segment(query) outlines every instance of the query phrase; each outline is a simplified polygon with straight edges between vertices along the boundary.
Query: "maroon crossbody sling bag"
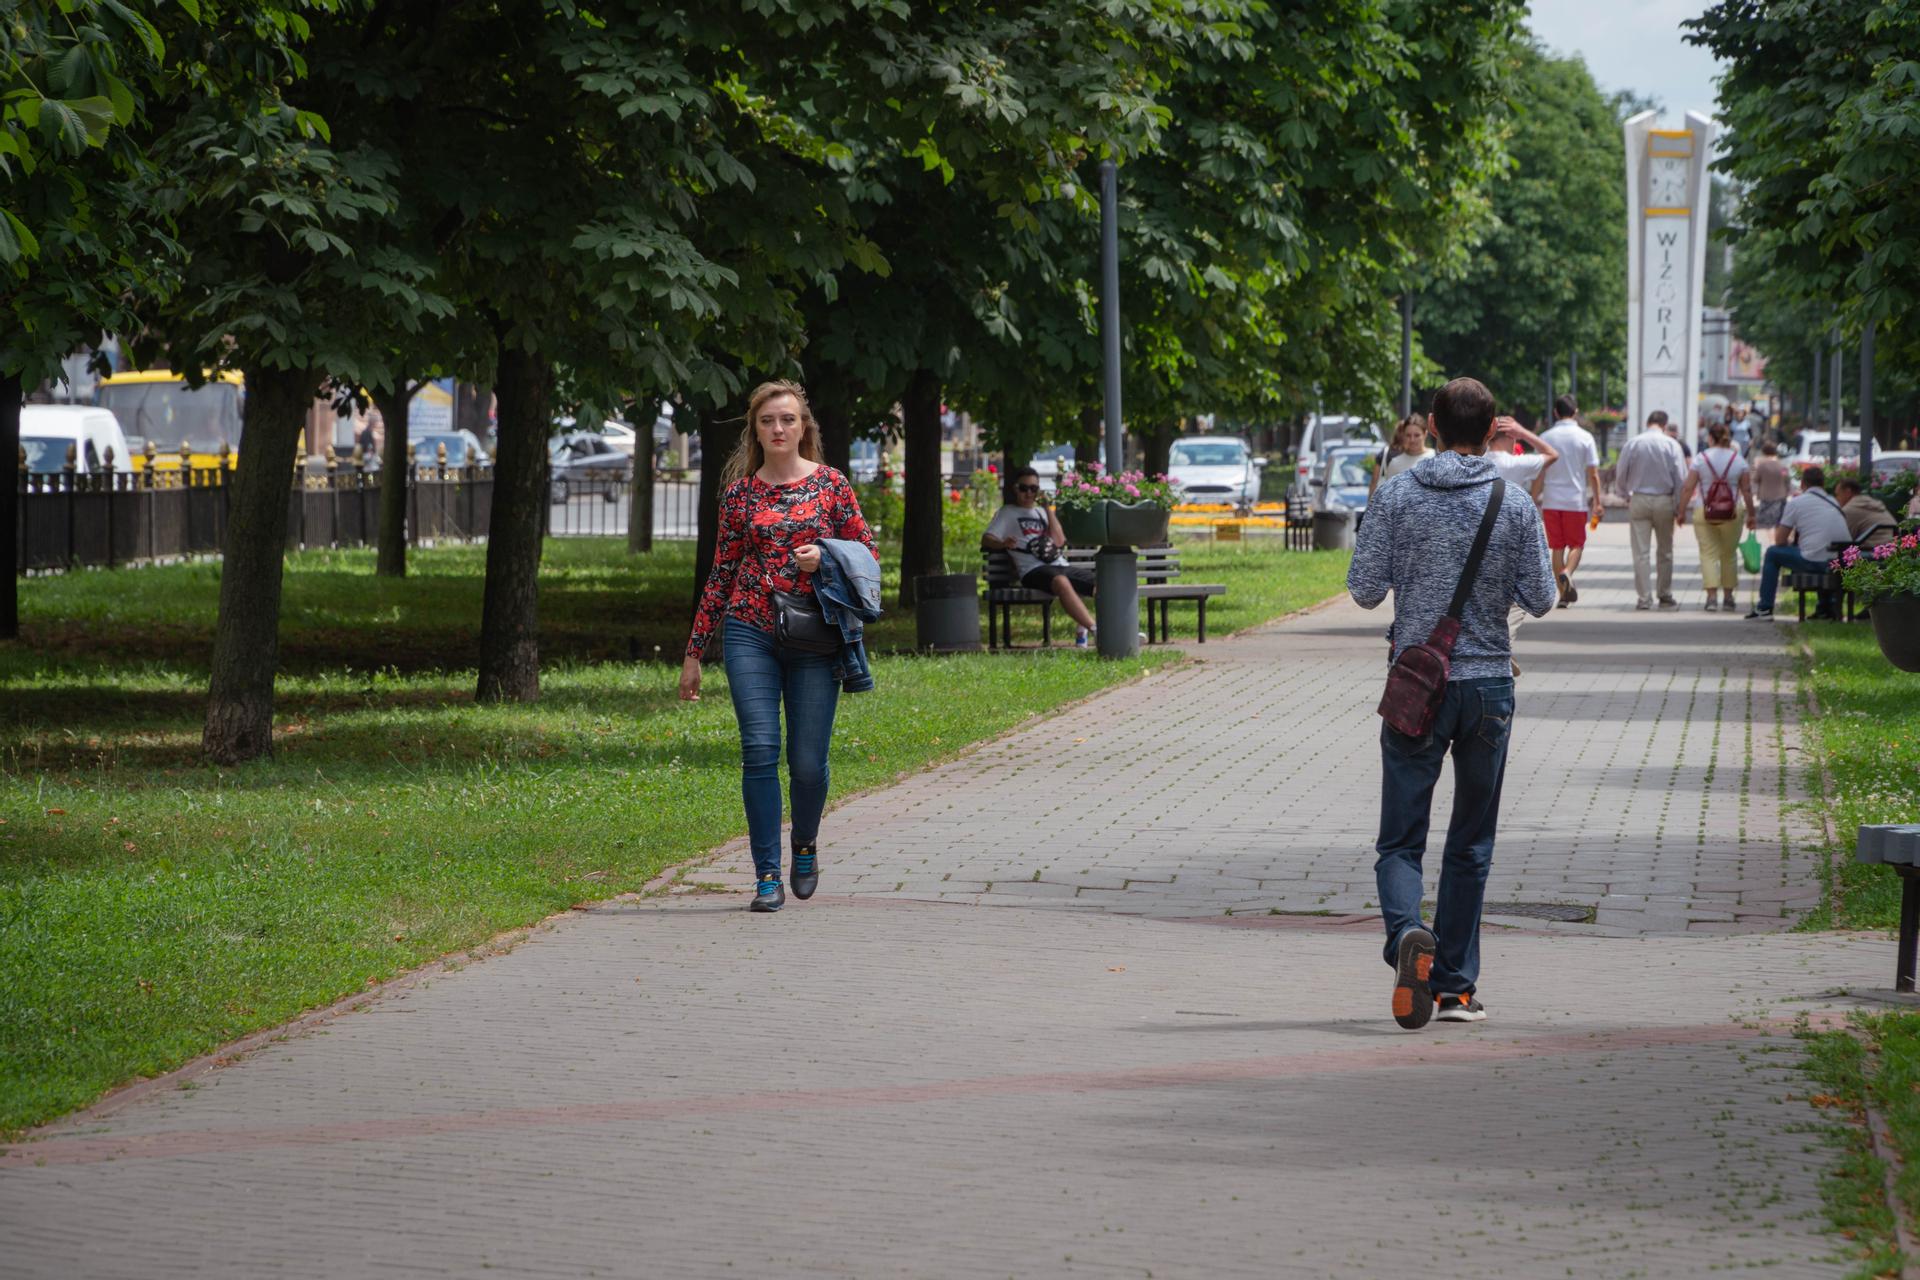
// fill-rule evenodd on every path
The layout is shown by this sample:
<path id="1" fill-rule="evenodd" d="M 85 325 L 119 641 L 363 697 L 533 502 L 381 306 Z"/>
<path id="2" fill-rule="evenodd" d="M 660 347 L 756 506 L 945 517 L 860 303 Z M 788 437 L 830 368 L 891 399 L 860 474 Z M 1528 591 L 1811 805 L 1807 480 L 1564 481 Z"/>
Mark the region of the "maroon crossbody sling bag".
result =
<path id="1" fill-rule="evenodd" d="M 1431 731 L 1449 680 L 1452 654 L 1459 635 L 1462 615 L 1480 568 L 1503 501 L 1505 480 L 1496 476 L 1482 519 L 1448 609 L 1424 642 L 1406 647 L 1392 663 L 1378 711 L 1392 729 L 1409 737 L 1424 737 Z"/>

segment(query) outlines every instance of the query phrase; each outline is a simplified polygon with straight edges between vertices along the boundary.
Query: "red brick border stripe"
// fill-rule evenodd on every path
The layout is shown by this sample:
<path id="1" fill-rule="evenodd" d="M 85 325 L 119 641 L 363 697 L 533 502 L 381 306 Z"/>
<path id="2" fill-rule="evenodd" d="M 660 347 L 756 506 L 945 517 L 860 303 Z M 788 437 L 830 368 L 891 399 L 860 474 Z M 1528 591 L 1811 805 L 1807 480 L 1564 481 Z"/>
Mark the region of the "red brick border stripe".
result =
<path id="1" fill-rule="evenodd" d="M 0 1151 L 0 1167 L 86 1164 L 112 1160 L 222 1154 L 357 1142 L 394 1142 L 452 1133 L 519 1128 L 553 1128 L 788 1111 L 837 1110 L 946 1102 L 985 1097 L 1182 1088 L 1320 1074 L 1430 1066 L 1441 1067 L 1564 1055 L 1603 1054 L 1673 1046 L 1739 1042 L 1793 1029 L 1800 1020 L 1776 1019 L 1732 1025 L 1716 1024 L 1634 1030 L 1554 1033 L 1509 1040 L 1396 1036 L 1378 1049 L 1340 1050 L 1080 1072 L 1037 1073 L 836 1089 L 722 1094 L 391 1117 L 268 1129 L 184 1130 L 125 1135 L 50 1136 Z"/>

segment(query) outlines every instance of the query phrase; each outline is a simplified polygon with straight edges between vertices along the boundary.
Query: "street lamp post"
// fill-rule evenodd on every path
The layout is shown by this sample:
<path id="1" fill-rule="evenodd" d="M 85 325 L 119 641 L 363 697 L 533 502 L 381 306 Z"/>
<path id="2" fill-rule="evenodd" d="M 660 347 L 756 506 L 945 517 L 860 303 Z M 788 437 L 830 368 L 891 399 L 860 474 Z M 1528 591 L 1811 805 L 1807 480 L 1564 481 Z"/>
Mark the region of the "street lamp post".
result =
<path id="1" fill-rule="evenodd" d="M 1876 321 L 1869 319 L 1863 331 L 1860 352 L 1860 468 L 1863 484 L 1870 481 L 1875 440 L 1874 389 L 1874 359 L 1876 335 Z"/>
<path id="2" fill-rule="evenodd" d="M 1840 333 L 1837 324 L 1832 332 L 1833 344 L 1830 362 L 1831 403 L 1832 411 L 1829 427 L 1828 471 L 1837 470 L 1839 459 L 1839 447 L 1842 411 L 1842 376 L 1844 346 L 1840 339 Z"/>
<path id="3" fill-rule="evenodd" d="M 1121 397 L 1121 350 L 1119 292 L 1119 252 L 1117 228 L 1117 166 L 1108 159 L 1100 163 L 1102 301 L 1101 318 L 1104 364 L 1104 393 L 1106 464 L 1112 473 L 1125 469 Z M 1136 657 L 1139 648 L 1137 559 L 1131 546 L 1104 545 L 1095 556 L 1098 654 L 1109 659 Z"/>
<path id="4" fill-rule="evenodd" d="M 1411 414 L 1412 396 L 1411 355 L 1412 327 L 1412 295 L 1409 289 L 1401 296 L 1401 365 L 1400 418 L 1403 422 Z"/>

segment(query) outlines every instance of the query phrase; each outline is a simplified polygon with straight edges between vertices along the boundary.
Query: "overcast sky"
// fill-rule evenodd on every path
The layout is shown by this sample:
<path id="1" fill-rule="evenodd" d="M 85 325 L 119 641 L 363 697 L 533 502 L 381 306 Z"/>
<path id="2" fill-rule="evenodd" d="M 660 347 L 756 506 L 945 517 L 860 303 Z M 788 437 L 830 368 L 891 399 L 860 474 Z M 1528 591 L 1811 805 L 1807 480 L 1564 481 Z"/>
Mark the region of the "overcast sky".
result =
<path id="1" fill-rule="evenodd" d="M 1529 26 L 1551 50 L 1582 56 L 1603 92 L 1626 89 L 1657 99 L 1668 127 L 1677 126 L 1688 109 L 1716 115 L 1714 81 L 1719 65 L 1707 51 L 1684 42 L 1680 23 L 1704 12 L 1708 0 L 1533 0 Z"/>

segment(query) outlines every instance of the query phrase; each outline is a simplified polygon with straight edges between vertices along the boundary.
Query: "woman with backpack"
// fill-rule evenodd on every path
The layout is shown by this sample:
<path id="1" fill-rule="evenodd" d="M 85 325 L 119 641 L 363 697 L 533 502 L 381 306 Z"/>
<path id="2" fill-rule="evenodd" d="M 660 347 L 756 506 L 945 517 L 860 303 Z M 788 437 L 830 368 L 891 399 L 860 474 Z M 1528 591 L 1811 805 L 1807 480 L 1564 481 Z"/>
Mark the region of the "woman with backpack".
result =
<path id="1" fill-rule="evenodd" d="M 1732 444 L 1732 432 L 1725 422 L 1715 422 L 1708 427 L 1708 446 L 1695 453 L 1674 517 L 1677 525 L 1686 522 L 1690 512 L 1699 549 L 1707 611 L 1734 611 L 1738 569 L 1737 550 L 1741 531 L 1740 510 L 1744 504 L 1746 529 L 1756 527 L 1756 511 L 1748 465 Z"/>
<path id="2" fill-rule="evenodd" d="M 715 558 L 699 602 L 678 688 L 683 701 L 698 701 L 705 653 L 716 632 L 723 636 L 723 659 L 741 736 L 742 787 L 757 882 L 751 911 L 772 913 L 785 905 L 781 851 L 782 799 L 778 776 L 784 704 L 791 806 L 792 886 L 796 898 L 810 898 L 818 885 L 816 839 L 828 792 L 828 755 L 840 686 L 837 655 L 803 650 L 782 641 L 776 612 L 814 606 L 813 576 L 821 569 L 824 540 L 845 540 L 874 551 L 874 541 L 846 476 L 821 461 L 820 433 L 800 385 L 777 380 L 760 385 L 750 397 L 745 430 L 724 472 Z"/>

